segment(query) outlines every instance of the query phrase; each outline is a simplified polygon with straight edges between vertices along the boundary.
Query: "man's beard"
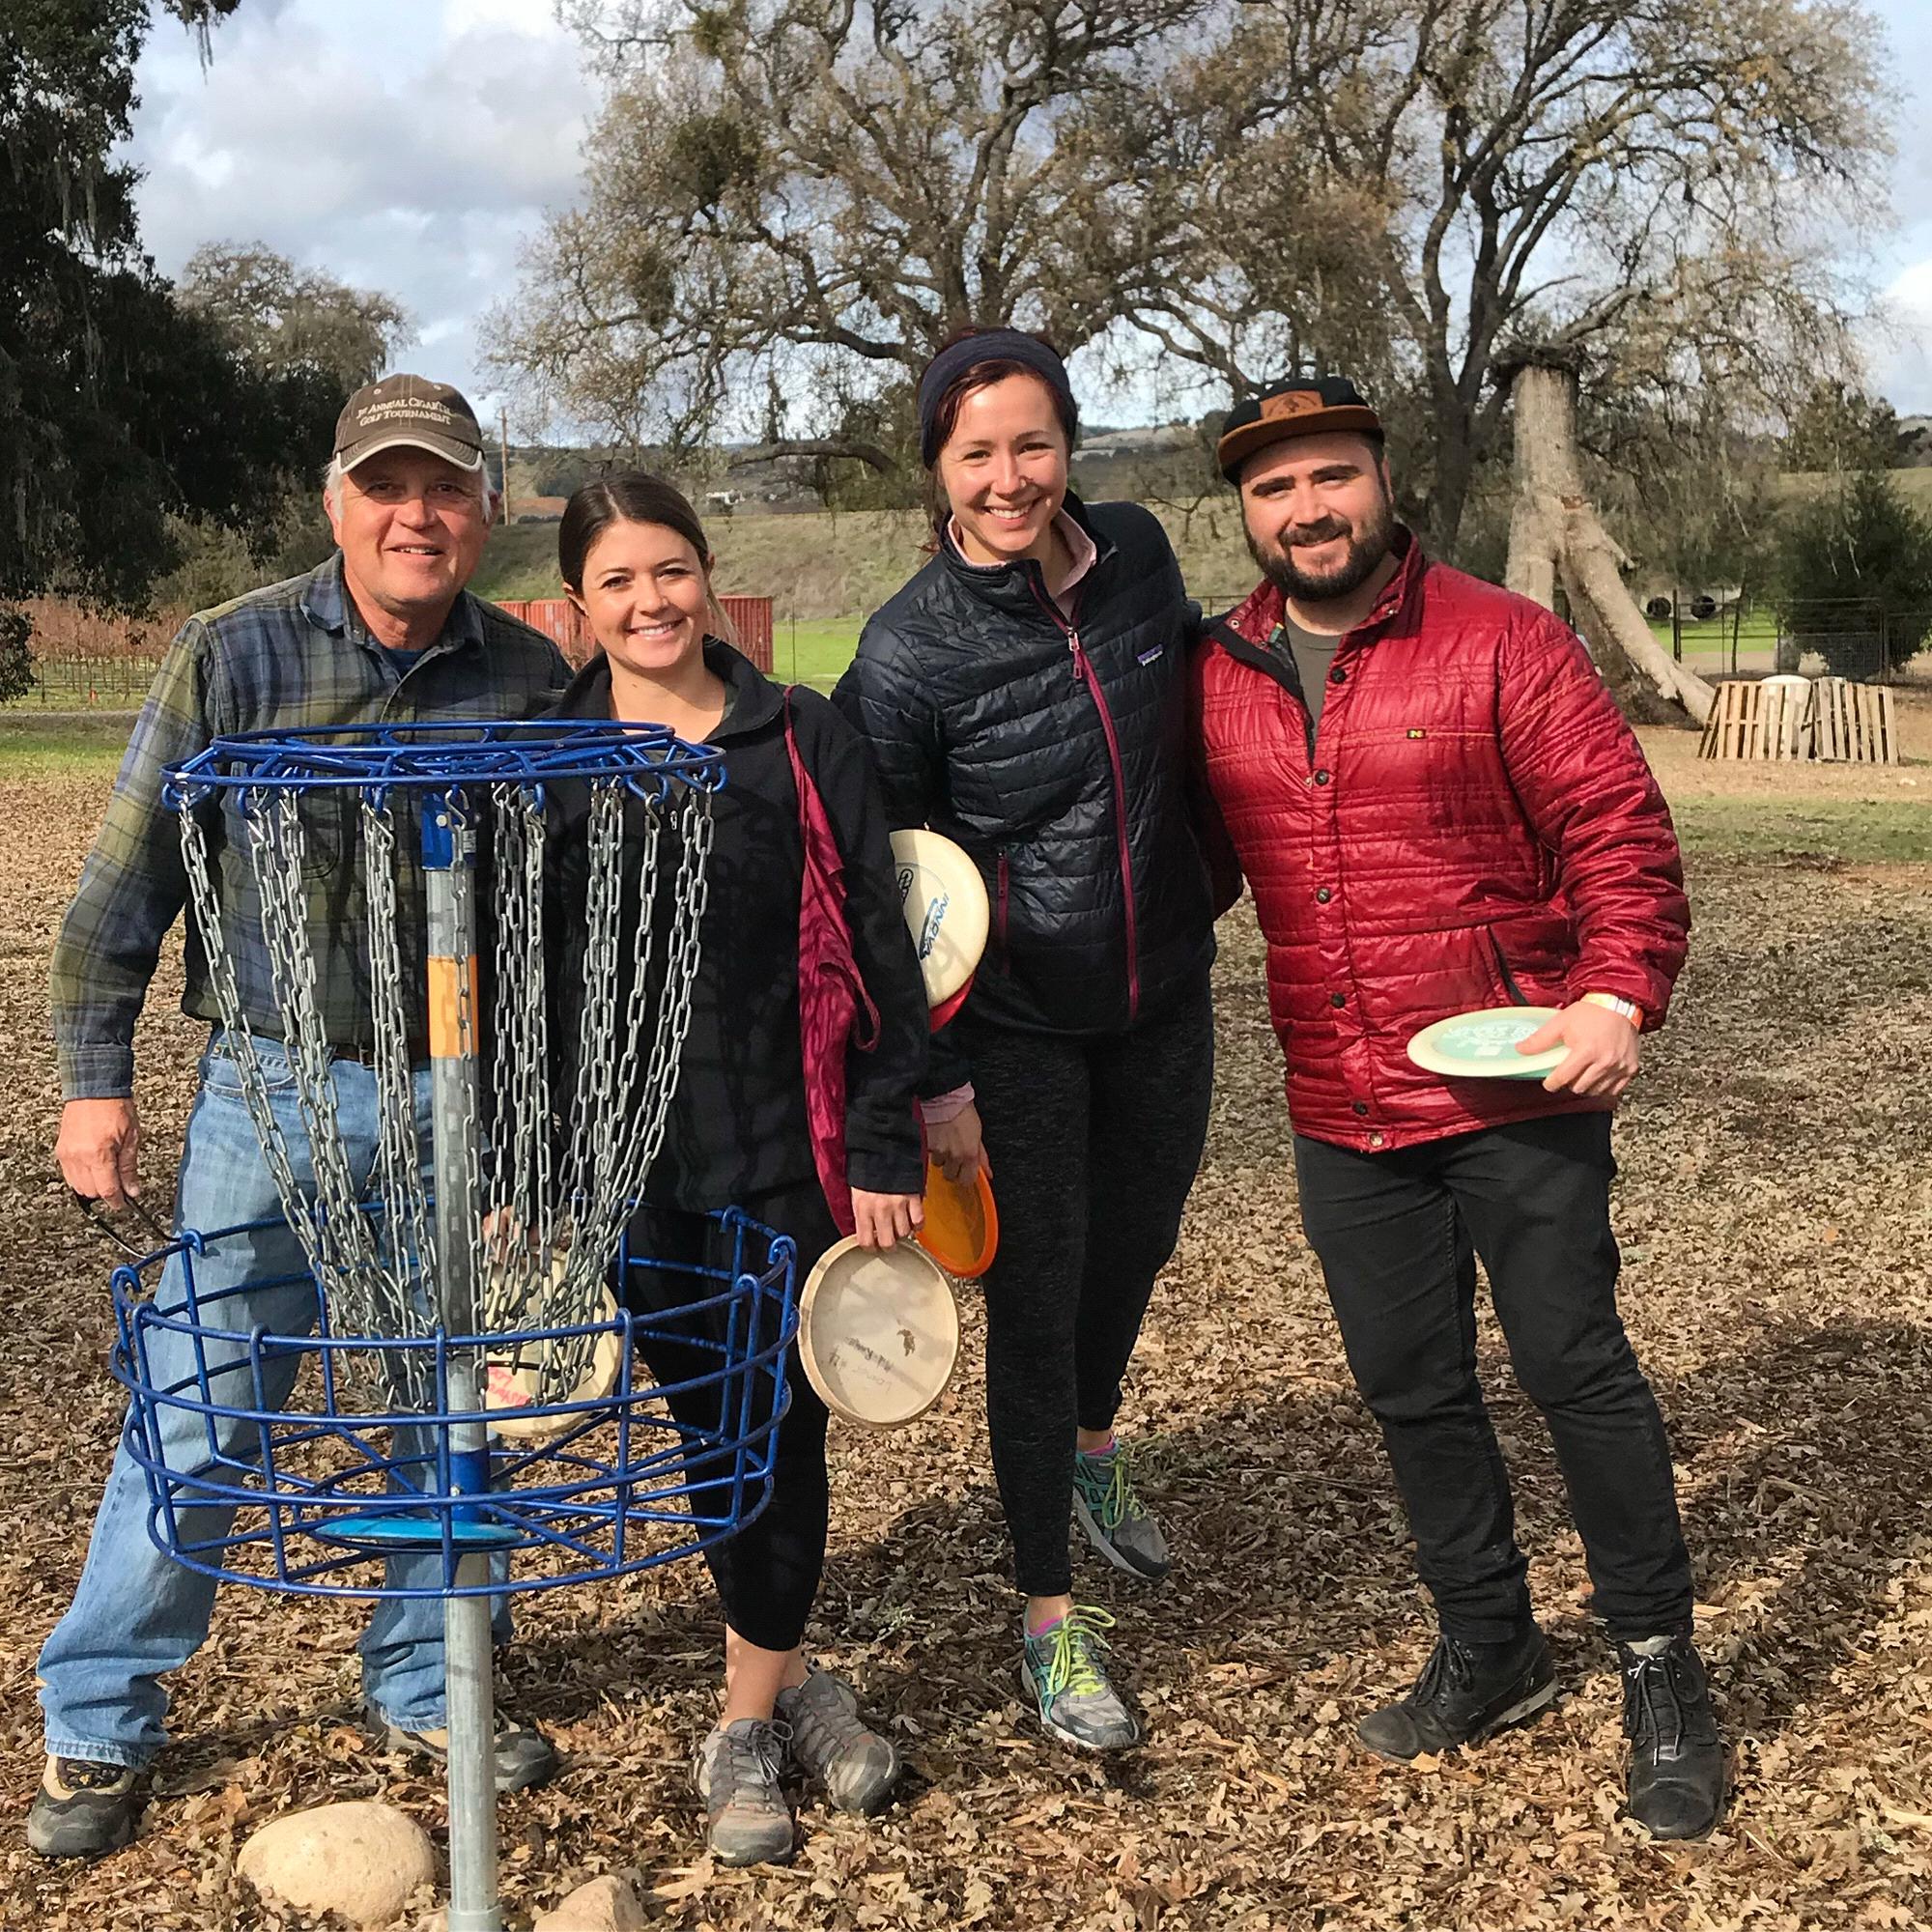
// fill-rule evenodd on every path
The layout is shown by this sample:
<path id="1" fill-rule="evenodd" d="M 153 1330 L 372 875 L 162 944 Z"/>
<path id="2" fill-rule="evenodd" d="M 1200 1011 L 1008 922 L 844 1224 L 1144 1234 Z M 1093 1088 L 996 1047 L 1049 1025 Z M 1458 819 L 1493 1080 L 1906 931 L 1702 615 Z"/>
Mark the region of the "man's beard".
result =
<path id="1" fill-rule="evenodd" d="M 1391 551 L 1395 526 L 1393 505 L 1384 492 L 1370 521 L 1352 536 L 1348 526 L 1332 518 L 1317 525 L 1286 527 L 1275 550 L 1264 551 L 1250 530 L 1244 530 L 1251 555 L 1270 582 L 1286 596 L 1301 604 L 1318 604 L 1350 596 L 1368 581 Z M 1297 570 L 1289 552 L 1292 543 L 1314 544 L 1339 537 L 1350 538 L 1347 555 L 1339 567 L 1320 575 Z"/>

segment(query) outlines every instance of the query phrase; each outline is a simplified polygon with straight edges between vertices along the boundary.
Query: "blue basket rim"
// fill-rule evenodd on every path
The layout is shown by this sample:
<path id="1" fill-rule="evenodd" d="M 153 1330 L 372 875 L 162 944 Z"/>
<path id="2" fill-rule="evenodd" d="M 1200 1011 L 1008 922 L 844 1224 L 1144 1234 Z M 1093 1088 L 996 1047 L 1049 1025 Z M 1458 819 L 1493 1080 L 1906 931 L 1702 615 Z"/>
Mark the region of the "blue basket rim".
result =
<path id="1" fill-rule="evenodd" d="M 311 726 L 242 732 L 217 737 L 192 757 L 165 767 L 163 797 L 172 809 L 197 806 L 215 794 L 270 791 L 352 790 L 384 796 L 391 790 L 432 794 L 496 781 L 535 784 L 570 780 L 622 783 L 635 791 L 663 791 L 673 780 L 692 789 L 716 792 L 724 782 L 724 757 L 718 748 L 682 741 L 666 726 L 601 720 L 550 719 L 479 723 L 468 721 L 414 722 L 355 726 Z"/>

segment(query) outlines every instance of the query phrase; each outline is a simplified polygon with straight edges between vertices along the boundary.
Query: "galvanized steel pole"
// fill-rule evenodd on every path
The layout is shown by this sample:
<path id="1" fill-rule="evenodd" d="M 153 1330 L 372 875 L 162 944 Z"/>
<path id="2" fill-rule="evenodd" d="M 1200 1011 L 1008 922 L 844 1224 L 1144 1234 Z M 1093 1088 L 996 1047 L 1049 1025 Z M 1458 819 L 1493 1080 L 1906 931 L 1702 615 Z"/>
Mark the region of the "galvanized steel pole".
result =
<path id="1" fill-rule="evenodd" d="M 474 1254 L 478 1148 L 477 971 L 473 885 L 474 832 L 464 816 L 462 795 L 454 791 L 425 796 L 421 811 L 428 935 L 428 1006 L 438 1268 L 436 1291 L 440 1328 L 447 1337 L 472 1337 L 478 1332 Z M 500 1932 L 494 1762 L 494 1696 L 490 1596 L 451 1594 L 444 1605 L 450 1886 L 447 1932 Z M 479 1417 L 448 1428 L 450 1492 L 487 1497 L 490 1486 L 487 1434 L 480 1417 L 483 1375 L 479 1349 L 450 1349 L 446 1368 L 446 1412 Z M 470 1589 L 490 1578 L 487 1554 L 462 1555 L 453 1581 Z M 483 1505 L 457 1504 L 451 1527 L 483 1519 Z"/>

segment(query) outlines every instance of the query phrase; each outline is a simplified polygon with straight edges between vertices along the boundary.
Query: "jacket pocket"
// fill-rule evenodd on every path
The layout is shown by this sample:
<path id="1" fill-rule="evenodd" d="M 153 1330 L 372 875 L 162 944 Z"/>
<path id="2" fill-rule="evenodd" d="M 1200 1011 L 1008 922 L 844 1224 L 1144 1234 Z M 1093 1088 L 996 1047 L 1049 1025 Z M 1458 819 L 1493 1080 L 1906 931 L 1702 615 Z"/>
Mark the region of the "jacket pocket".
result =
<path id="1" fill-rule="evenodd" d="M 1533 1004 L 1525 995 L 1512 970 L 1508 959 L 1492 928 L 1486 934 L 1496 967 L 1502 989 L 1511 1004 L 1521 1006 Z"/>

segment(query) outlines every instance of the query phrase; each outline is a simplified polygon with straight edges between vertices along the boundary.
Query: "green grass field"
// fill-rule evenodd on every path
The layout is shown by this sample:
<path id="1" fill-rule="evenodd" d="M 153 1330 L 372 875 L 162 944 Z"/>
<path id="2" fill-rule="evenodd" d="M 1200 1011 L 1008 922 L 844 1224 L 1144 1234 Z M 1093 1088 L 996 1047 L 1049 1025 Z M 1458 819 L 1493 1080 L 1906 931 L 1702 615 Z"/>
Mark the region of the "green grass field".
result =
<path id="1" fill-rule="evenodd" d="M 1780 859 L 1846 864 L 1928 863 L 1932 856 L 1926 806 L 1923 802 L 1778 799 L 1755 794 L 1690 798 L 1672 804 L 1672 813 L 1685 850 L 1690 856 L 1758 860 Z"/>
<path id="2" fill-rule="evenodd" d="M 39 718 L 28 712 L 0 713 L 0 780 L 29 780 L 86 776 L 97 772 L 104 781 L 111 779 L 119 763 L 134 720 L 130 714 L 110 714 L 80 720 Z"/>
<path id="3" fill-rule="evenodd" d="M 773 674 L 781 681 L 807 683 L 828 691 L 850 663 L 856 649 L 864 619 L 855 617 L 793 622 L 780 618 L 774 625 Z"/>

